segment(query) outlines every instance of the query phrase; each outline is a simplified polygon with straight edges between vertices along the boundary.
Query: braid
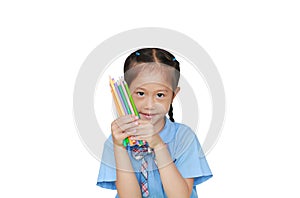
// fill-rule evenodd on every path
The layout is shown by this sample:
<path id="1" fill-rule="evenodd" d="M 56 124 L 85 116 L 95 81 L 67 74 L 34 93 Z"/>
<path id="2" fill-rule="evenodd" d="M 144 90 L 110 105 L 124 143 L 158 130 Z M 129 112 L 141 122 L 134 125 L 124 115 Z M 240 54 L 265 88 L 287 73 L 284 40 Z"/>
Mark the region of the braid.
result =
<path id="1" fill-rule="evenodd" d="M 172 104 L 170 104 L 170 108 L 168 114 L 169 115 L 169 119 L 173 122 L 175 121 L 173 117 L 173 109 Z"/>

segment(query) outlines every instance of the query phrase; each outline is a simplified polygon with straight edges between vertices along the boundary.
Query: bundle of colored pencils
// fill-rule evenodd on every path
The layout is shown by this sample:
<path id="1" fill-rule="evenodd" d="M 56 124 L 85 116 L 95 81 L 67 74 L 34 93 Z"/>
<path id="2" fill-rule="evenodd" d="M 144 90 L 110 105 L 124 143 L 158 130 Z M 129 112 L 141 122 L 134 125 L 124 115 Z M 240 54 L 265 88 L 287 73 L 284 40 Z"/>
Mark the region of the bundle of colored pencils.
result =
<path id="1" fill-rule="evenodd" d="M 110 85 L 112 94 L 114 101 L 118 114 L 118 116 L 134 114 L 140 118 L 140 116 L 135 105 L 128 86 L 125 80 L 121 77 L 116 82 L 113 78 L 109 77 Z M 142 140 L 133 140 L 132 141 L 130 137 L 128 137 L 123 140 L 123 144 L 125 147 L 128 146 L 132 146 L 136 145 L 141 146 L 146 145 L 146 141 Z"/>

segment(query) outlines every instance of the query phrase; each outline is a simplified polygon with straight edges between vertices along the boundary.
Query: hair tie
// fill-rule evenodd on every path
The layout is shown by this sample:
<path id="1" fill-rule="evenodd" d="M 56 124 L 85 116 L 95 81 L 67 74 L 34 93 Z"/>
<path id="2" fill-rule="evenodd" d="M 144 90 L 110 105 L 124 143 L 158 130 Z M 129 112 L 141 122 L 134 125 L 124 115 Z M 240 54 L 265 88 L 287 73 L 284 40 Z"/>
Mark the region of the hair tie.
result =
<path id="1" fill-rule="evenodd" d="M 176 61 L 176 60 L 175 56 L 172 60 L 175 61 Z"/>
<path id="2" fill-rule="evenodd" d="M 135 55 L 138 56 L 141 54 L 138 52 L 136 52 Z"/>

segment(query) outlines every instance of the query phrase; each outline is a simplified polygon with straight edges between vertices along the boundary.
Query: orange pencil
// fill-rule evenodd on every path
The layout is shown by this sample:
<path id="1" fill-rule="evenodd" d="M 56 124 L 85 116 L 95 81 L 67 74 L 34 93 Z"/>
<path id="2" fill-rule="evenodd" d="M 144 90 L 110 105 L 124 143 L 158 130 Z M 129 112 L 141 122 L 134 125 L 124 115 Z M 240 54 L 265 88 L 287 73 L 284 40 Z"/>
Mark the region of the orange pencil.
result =
<path id="1" fill-rule="evenodd" d="M 122 107 L 121 102 L 120 102 L 115 89 L 113 80 L 109 75 L 110 84 L 111 90 L 112 88 L 112 92 L 114 96 L 114 97 L 116 100 L 116 104 L 117 108 L 121 109 L 120 110 L 120 112 L 119 116 L 125 115 L 125 113 Z"/>
<path id="2" fill-rule="evenodd" d="M 113 90 L 111 90 L 112 96 L 115 104 L 116 110 L 117 108 L 118 116 L 120 116 L 122 114 L 121 109 L 120 110 L 118 103 L 117 105 L 117 101 L 115 95 L 113 94 Z"/>

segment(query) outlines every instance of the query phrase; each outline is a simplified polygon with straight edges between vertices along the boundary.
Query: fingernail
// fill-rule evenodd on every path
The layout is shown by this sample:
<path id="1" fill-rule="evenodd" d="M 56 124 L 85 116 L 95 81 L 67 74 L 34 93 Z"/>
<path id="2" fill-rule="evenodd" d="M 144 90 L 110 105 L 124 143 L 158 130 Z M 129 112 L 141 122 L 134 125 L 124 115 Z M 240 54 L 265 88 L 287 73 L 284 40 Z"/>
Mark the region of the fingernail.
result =
<path id="1" fill-rule="evenodd" d="M 136 121 L 135 124 L 136 125 L 140 124 Z"/>

